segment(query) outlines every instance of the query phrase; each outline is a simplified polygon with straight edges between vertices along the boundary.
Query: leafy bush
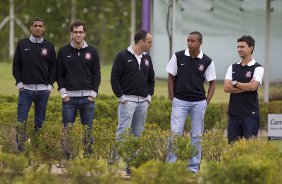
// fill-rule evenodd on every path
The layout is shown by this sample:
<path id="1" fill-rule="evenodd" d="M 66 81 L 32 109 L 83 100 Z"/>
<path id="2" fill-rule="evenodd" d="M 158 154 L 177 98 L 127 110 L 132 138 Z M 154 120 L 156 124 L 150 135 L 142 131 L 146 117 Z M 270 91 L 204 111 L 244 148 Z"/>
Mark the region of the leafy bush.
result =
<path id="1" fill-rule="evenodd" d="M 7 173 L 9 173 L 13 175 L 16 175 L 23 174 L 23 170 L 28 167 L 29 163 L 28 164 L 28 159 L 22 155 L 11 154 L 7 153 L 0 153 L 0 161 L 1 165 L 0 170 L 0 175 Z"/>
<path id="2" fill-rule="evenodd" d="M 80 157 L 80 154 L 83 149 L 83 134 L 87 131 L 88 131 L 86 126 L 84 126 L 78 122 L 74 123 L 69 123 L 67 127 L 66 128 L 62 128 L 62 132 L 61 137 L 58 137 L 58 146 L 61 146 L 61 148 L 63 152 L 64 158 L 66 158 L 68 160 Z"/>
<path id="3" fill-rule="evenodd" d="M 118 144 L 118 151 L 119 155 L 125 162 L 131 166 L 137 167 L 146 162 L 150 160 L 154 160 L 163 161 L 164 163 L 166 156 L 166 149 L 168 132 L 162 130 L 156 125 L 151 124 L 147 124 L 144 131 L 143 132 L 140 137 L 136 137 L 132 134 L 124 134 L 124 137 L 122 141 L 117 142 Z"/>
<path id="4" fill-rule="evenodd" d="M 191 142 L 191 138 L 187 136 L 178 136 L 175 141 L 175 146 L 176 144 L 175 151 L 175 152 L 177 156 L 177 160 L 180 161 L 186 161 L 190 159 L 195 156 L 198 152 L 194 147 Z"/>
<path id="5" fill-rule="evenodd" d="M 70 163 L 69 174 L 70 178 L 72 178 L 75 184 L 76 183 L 90 184 L 95 183 L 116 183 L 120 180 L 120 176 L 118 171 L 116 167 L 114 166 L 108 166 L 107 162 L 104 160 L 99 160 L 97 161 L 92 159 L 87 158 L 80 160 L 76 160 Z"/>
<path id="6" fill-rule="evenodd" d="M 214 129 L 225 129 L 227 126 L 227 109 L 228 105 L 225 103 L 220 103 L 216 104 L 212 103 L 208 105 L 208 106 L 205 113 L 205 129 L 209 130 Z"/>
<path id="7" fill-rule="evenodd" d="M 170 130 L 170 124 L 171 102 L 163 97 L 154 97 L 149 107 L 146 122 L 147 120 L 148 124 L 155 123 L 163 130 Z M 220 103 L 216 104 L 212 103 L 207 106 L 205 117 L 205 129 L 210 130 L 215 128 L 218 129 L 227 129 L 227 111 L 228 103 Z M 117 122 L 117 109 L 118 105 L 117 98 L 113 96 L 101 95 L 96 99 L 95 116 L 95 120 L 100 120 L 110 118 L 113 122 Z M 16 96 L 0 96 L 0 102 L 4 102 L 0 106 L 0 125 L 5 122 L 16 122 L 17 98 Z M 282 113 L 282 101 L 271 101 L 273 102 L 266 103 L 260 102 L 260 128 L 267 128 L 267 115 L 270 113 Z M 62 122 L 61 111 L 61 99 L 57 97 L 50 97 L 47 107 L 46 121 L 51 121 L 60 123 Z M 188 116 L 184 129 L 189 132 L 191 130 L 190 123 L 190 119 Z M 33 120 L 33 108 L 31 108 L 27 122 L 32 124 Z"/>
<path id="8" fill-rule="evenodd" d="M 275 93 L 271 93 L 269 97 L 269 101 L 275 101 L 280 100 L 281 102 L 282 98 L 282 94 L 277 92 Z"/>
<path id="9" fill-rule="evenodd" d="M 158 124 L 159 127 L 164 130 L 170 130 L 170 124 L 171 106 L 171 101 L 163 97 L 154 97 L 149 106 L 147 116 L 147 122 L 151 123 L 155 122 L 154 123 Z"/>
<path id="10" fill-rule="evenodd" d="M 117 99 L 112 96 L 100 95 L 97 99 L 92 134 L 94 138 L 94 144 L 90 146 L 93 152 L 90 158 L 82 158 L 84 149 L 82 140 L 87 128 L 80 124 L 79 119 L 64 132 L 61 117 L 61 99 L 51 97 L 48 103 L 45 123 L 39 131 L 35 132 L 33 125 L 33 109 L 32 107 L 26 125 L 27 140 L 24 154 L 13 154 L 18 152 L 15 140 L 17 102 L 16 97 L 0 97 L 0 145 L 2 145 L 2 153 L 0 153 L 0 175 L 2 183 L 54 183 L 65 181 L 76 183 L 123 183 L 119 178 L 120 172 L 115 164 L 110 166 L 106 164 L 110 159 L 112 149 L 115 145 L 115 135 L 117 124 Z M 202 145 L 202 154 L 204 162 L 201 166 L 201 183 L 257 183 L 262 182 L 267 183 L 279 183 L 282 179 L 279 171 L 282 164 L 281 154 L 277 147 L 265 141 L 249 140 L 241 140 L 231 145 L 227 145 L 227 139 L 222 135 L 227 123 L 226 114 L 227 104 L 210 104 L 207 109 L 205 117 L 205 126 L 208 131 L 203 134 Z M 132 183 L 182 183 L 197 183 L 197 178 L 187 173 L 187 159 L 191 158 L 195 153 L 189 137 L 185 135 L 175 139 L 175 151 L 178 156 L 178 162 L 174 164 L 164 164 L 169 134 L 171 103 L 161 97 L 153 100 L 149 108 L 145 129 L 139 138 L 126 134 L 124 140 L 119 143 L 118 151 L 122 159 L 133 167 Z M 282 113 L 282 101 L 274 101 L 267 104 L 261 102 L 260 107 L 261 128 L 267 128 L 267 113 Z M 49 174 L 53 163 L 62 162 L 66 167 L 68 174 L 62 178 Z M 188 117 L 185 130 L 190 130 Z M 66 159 L 66 150 L 70 155 L 70 161 Z M 49 172 L 41 170 L 43 164 Z"/>
<path id="11" fill-rule="evenodd" d="M 226 150 L 223 151 L 222 161 L 227 163 L 235 158 L 239 156 L 246 155 L 266 155 L 270 157 L 272 157 L 277 156 L 277 155 L 279 152 L 279 148 L 275 145 L 269 142 L 261 140 L 251 139 L 250 140 L 240 139 L 241 140 L 237 141 L 230 145 L 229 146 Z"/>
<path id="12" fill-rule="evenodd" d="M 29 172 L 25 173 L 25 174 L 18 183 L 27 184 L 60 184 L 65 182 L 65 180 L 63 180 L 61 181 L 59 177 L 55 175 L 51 174 L 46 170 L 48 169 L 42 169 L 35 172 Z"/>
<path id="13" fill-rule="evenodd" d="M 95 160 L 102 159 L 110 160 L 110 156 L 111 150 L 114 146 L 115 144 L 115 135 L 117 124 L 118 124 L 116 120 L 112 120 L 111 118 L 102 118 L 104 119 L 96 120 L 94 121 L 93 128 L 94 143 L 93 148 L 93 155 Z"/>
<path id="14" fill-rule="evenodd" d="M 192 184 L 197 183 L 197 178 L 194 177 L 191 172 L 186 169 L 187 167 L 187 162 L 180 162 L 169 164 L 164 164 L 163 162 L 151 160 L 142 165 L 138 168 L 133 168 L 132 175 L 132 183 L 136 183 L 157 184 L 172 184 L 170 183 L 179 184 Z"/>
<path id="15" fill-rule="evenodd" d="M 202 143 L 202 158 L 206 160 L 207 161 L 213 161 L 220 162 L 222 153 L 223 151 L 227 146 L 227 140 L 224 136 L 224 134 L 223 130 L 212 130 L 208 131 L 203 134 Z"/>
<path id="16" fill-rule="evenodd" d="M 54 122 L 45 122 L 39 132 L 34 132 L 35 136 L 39 139 L 32 141 L 33 147 L 33 151 L 38 153 L 40 157 L 43 162 L 52 163 L 57 162 L 63 158 L 63 153 L 61 147 L 61 140 L 60 142 L 62 135 L 62 125 Z"/>
<path id="17" fill-rule="evenodd" d="M 265 141 L 259 140 L 241 140 L 227 147 L 223 154 L 221 162 L 209 162 L 203 167 L 202 171 L 202 175 L 200 183 L 209 183 L 211 184 L 224 183 L 241 184 L 245 183 L 252 184 L 259 184 L 263 183 L 270 184 L 279 183 L 282 178 L 279 170 L 282 162 L 282 155 L 277 147 Z"/>

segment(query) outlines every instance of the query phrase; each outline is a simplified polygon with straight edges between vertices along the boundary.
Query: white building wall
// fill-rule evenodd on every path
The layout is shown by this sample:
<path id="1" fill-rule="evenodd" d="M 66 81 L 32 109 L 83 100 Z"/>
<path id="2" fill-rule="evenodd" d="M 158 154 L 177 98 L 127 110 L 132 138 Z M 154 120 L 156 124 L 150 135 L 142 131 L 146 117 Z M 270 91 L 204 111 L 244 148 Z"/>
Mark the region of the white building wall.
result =
<path id="1" fill-rule="evenodd" d="M 187 48 L 186 43 L 186 39 L 189 32 L 197 30 L 203 34 L 203 41 L 202 50 L 214 60 L 218 79 L 223 81 L 227 69 L 229 65 L 240 60 L 237 53 L 237 39 L 243 35 L 249 35 L 253 36 L 256 42 L 254 53 L 254 57 L 260 64 L 264 65 L 265 23 L 265 11 L 266 0 L 246 0 L 242 1 L 238 0 L 176 0 L 176 25 L 174 45 L 175 47 L 173 52 Z M 167 74 L 165 70 L 167 64 L 171 56 L 169 54 L 169 44 L 166 26 L 166 20 L 168 9 L 169 0 L 153 0 L 153 47 L 151 53 L 157 78 L 167 78 Z M 280 54 L 282 50 L 282 0 L 271 1 L 273 9 L 271 13 L 271 33 L 270 56 L 270 81 L 282 81 L 282 75 L 280 71 L 282 66 L 280 59 Z"/>

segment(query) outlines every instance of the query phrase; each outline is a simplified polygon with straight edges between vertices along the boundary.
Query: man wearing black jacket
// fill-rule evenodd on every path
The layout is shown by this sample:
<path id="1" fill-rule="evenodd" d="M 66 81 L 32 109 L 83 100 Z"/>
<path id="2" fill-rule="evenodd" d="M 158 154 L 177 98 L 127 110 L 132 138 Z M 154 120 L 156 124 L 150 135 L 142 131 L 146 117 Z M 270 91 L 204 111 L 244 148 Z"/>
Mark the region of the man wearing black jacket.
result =
<path id="1" fill-rule="evenodd" d="M 150 57 L 147 53 L 150 49 L 152 45 L 152 35 L 145 31 L 141 30 L 136 33 L 134 37 L 134 44 L 126 49 L 118 53 L 114 61 L 111 74 L 111 84 L 114 94 L 119 98 L 118 115 L 118 127 L 116 133 L 116 140 L 118 141 L 122 139 L 122 136 L 129 127 L 132 133 L 137 137 L 139 136 L 144 129 L 148 106 L 150 102 L 154 92 L 154 71 L 152 62 Z M 130 171 L 128 167 L 126 170 L 128 176 L 130 175 Z"/>
<path id="2" fill-rule="evenodd" d="M 85 146 L 93 143 L 93 139 L 91 135 L 92 125 L 94 117 L 94 113 L 95 99 L 98 93 L 98 88 L 100 84 L 101 79 L 100 70 L 100 65 L 99 56 L 97 50 L 93 47 L 87 44 L 84 39 L 86 34 L 86 26 L 83 21 L 77 20 L 71 26 L 71 36 L 72 38 L 71 43 L 65 46 L 59 50 L 57 58 L 57 78 L 58 88 L 61 94 L 62 102 L 62 106 L 63 122 L 65 129 L 74 122 L 76 118 L 77 110 L 80 114 L 80 119 L 82 124 L 87 126 L 88 130 L 88 135 L 86 135 L 88 138 L 85 137 L 84 142 Z"/>
<path id="3" fill-rule="evenodd" d="M 45 30 L 44 20 L 40 18 L 35 18 L 32 22 L 30 29 L 31 33 L 30 37 L 20 40 L 17 45 L 14 57 L 13 64 L 13 75 L 16 80 L 16 84 L 19 90 L 18 105 L 17 121 L 23 125 L 23 129 L 19 130 L 19 126 L 17 129 L 17 140 L 19 151 L 23 151 L 23 144 L 26 140 L 25 129 L 25 125 L 31 105 L 34 103 L 35 110 L 34 111 L 34 127 L 37 132 L 42 126 L 42 124 L 45 118 L 46 108 L 49 96 L 49 94 L 53 88 L 53 84 L 56 78 L 56 55 L 54 47 L 52 43 L 48 41 L 43 38 L 43 34 Z"/>

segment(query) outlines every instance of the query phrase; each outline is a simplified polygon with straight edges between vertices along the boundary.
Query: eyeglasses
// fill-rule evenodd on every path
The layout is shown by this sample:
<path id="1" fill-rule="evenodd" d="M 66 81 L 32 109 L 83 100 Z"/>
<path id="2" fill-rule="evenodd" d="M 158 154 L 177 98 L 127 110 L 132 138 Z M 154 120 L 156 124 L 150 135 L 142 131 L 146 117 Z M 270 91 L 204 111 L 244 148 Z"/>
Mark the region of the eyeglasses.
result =
<path id="1" fill-rule="evenodd" d="M 84 31 L 74 31 L 71 33 L 76 34 L 84 34 Z"/>
<path id="2" fill-rule="evenodd" d="M 35 28 L 42 28 L 44 26 L 42 25 L 31 25 Z"/>

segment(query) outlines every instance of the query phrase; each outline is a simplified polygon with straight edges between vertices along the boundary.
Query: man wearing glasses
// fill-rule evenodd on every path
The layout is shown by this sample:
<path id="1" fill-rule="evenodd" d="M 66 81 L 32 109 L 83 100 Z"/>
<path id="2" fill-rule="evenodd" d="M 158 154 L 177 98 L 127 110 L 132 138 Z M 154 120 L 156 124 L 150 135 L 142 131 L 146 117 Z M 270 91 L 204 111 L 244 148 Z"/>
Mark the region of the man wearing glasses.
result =
<path id="1" fill-rule="evenodd" d="M 81 123 L 88 127 L 84 139 L 84 145 L 86 149 L 85 156 L 89 156 L 91 152 L 91 146 L 93 143 L 92 133 L 91 133 L 94 114 L 95 99 L 98 93 L 98 89 L 101 80 L 99 55 L 95 48 L 87 44 L 84 39 L 86 35 L 86 24 L 82 21 L 78 20 L 71 24 L 71 42 L 59 50 L 57 58 L 57 77 L 58 89 L 60 92 L 62 100 L 62 107 L 63 123 L 66 130 L 75 122 L 77 111 L 79 111 Z"/>

